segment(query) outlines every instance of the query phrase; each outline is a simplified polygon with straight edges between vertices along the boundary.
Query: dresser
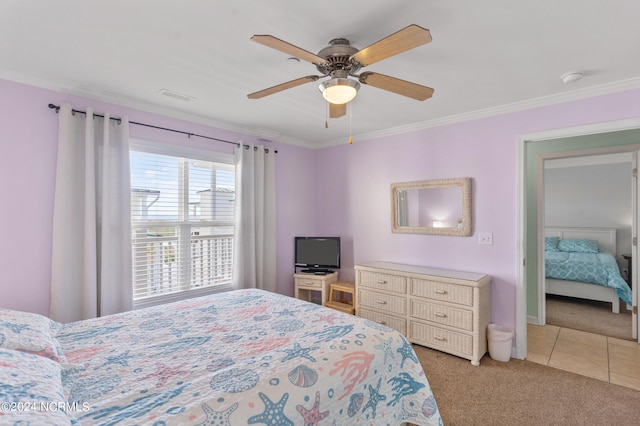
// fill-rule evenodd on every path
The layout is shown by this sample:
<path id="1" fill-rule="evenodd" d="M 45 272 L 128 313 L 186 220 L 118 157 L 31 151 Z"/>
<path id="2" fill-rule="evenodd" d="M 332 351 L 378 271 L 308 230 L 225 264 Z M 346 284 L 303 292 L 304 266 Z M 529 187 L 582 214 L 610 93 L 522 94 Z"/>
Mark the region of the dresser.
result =
<path id="1" fill-rule="evenodd" d="M 473 365 L 478 366 L 482 357 L 487 351 L 487 329 L 490 319 L 490 275 L 439 269 L 385 262 L 372 262 L 355 266 L 356 276 L 356 315 L 395 329 L 404 335 L 410 342 L 452 354 L 470 360 Z"/>

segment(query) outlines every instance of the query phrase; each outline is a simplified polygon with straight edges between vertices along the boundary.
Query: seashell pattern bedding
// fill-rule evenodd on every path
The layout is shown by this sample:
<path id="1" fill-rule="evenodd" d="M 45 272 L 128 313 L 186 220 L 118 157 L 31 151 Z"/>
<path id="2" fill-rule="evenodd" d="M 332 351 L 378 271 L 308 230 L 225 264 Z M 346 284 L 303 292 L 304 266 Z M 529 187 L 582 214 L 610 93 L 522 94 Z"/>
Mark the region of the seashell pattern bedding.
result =
<path id="1" fill-rule="evenodd" d="M 274 425 L 399 425 L 407 422 L 419 425 L 441 425 L 442 421 L 428 381 L 412 347 L 400 333 L 379 324 L 292 298 L 259 290 L 238 290 L 80 322 L 62 325 L 56 337 L 63 354 L 62 386 L 69 403 L 89 409 L 72 413 L 78 424 L 229 425 L 265 424 Z"/>

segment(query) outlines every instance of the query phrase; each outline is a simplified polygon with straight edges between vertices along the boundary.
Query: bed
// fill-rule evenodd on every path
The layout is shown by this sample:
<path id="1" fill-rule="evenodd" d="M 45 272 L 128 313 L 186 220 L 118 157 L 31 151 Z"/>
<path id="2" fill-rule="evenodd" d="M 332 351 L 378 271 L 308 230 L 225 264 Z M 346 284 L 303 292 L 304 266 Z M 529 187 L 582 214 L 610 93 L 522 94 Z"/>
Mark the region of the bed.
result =
<path id="1" fill-rule="evenodd" d="M 545 293 L 551 294 L 612 303 L 612 313 L 619 313 L 620 299 L 631 306 L 631 289 L 621 275 L 615 258 L 616 252 L 616 228 L 596 228 L 546 227 L 545 232 Z"/>
<path id="2" fill-rule="evenodd" d="M 38 425 L 42 415 L 52 424 L 113 425 L 135 424 L 164 425 L 233 425 L 261 424 L 276 425 L 382 425 L 393 424 L 441 425 L 442 421 L 428 381 L 412 347 L 401 334 L 380 324 L 289 297 L 258 290 L 238 290 L 64 325 L 35 314 L 0 309 L 0 423 L 30 422 Z"/>

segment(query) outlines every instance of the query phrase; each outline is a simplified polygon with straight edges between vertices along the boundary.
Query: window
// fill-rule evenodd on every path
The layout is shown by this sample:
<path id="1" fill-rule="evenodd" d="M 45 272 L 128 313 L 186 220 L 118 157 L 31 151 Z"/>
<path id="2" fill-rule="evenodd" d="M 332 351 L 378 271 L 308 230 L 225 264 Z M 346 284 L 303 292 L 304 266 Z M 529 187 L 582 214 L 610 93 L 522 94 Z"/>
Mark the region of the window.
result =
<path id="1" fill-rule="evenodd" d="M 181 153 L 175 156 L 176 147 L 170 153 L 155 146 L 133 144 L 130 152 L 131 172 L 131 201 L 134 304 L 160 298 L 176 298 L 176 293 L 195 292 L 231 284 L 233 262 L 234 213 L 235 195 L 235 172 L 231 157 L 216 155 L 225 161 L 211 161 L 212 154 Z"/>

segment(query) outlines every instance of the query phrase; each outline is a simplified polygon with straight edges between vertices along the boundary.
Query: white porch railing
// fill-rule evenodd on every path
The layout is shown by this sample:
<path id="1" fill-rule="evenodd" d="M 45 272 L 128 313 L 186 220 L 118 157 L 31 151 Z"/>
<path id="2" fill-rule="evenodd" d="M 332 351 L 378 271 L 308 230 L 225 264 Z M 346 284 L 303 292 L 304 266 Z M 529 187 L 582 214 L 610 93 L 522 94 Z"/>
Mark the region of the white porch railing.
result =
<path id="1" fill-rule="evenodd" d="M 182 255 L 178 236 L 153 236 L 145 234 L 134 241 L 133 265 L 134 275 L 134 300 L 153 296 L 181 291 L 230 283 L 232 278 L 233 242 L 233 235 L 190 235 L 189 259 Z"/>

